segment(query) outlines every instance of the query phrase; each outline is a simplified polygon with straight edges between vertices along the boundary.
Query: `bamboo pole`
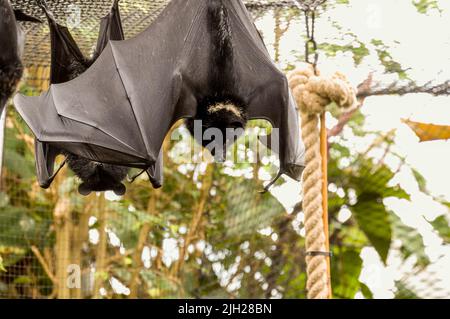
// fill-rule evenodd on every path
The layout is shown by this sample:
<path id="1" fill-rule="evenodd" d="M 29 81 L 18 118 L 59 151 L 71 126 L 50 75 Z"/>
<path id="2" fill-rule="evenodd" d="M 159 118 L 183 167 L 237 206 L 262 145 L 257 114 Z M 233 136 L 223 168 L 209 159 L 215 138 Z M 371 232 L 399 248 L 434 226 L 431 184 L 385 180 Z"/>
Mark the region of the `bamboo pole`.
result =
<path id="1" fill-rule="evenodd" d="M 105 273 L 107 270 L 107 234 L 106 230 L 107 218 L 107 213 L 106 200 L 103 193 L 97 197 L 97 212 L 99 237 L 99 241 L 97 247 L 96 254 L 95 269 L 94 288 L 93 299 L 101 299 L 102 297 L 100 290 L 104 284 L 105 278 Z"/>
<path id="2" fill-rule="evenodd" d="M 129 285 L 130 291 L 129 299 L 136 299 L 139 297 L 139 293 L 138 293 L 140 281 L 139 276 L 140 272 L 143 268 L 142 256 L 143 250 L 147 244 L 149 234 L 153 226 L 151 222 L 145 222 L 142 227 L 140 231 L 137 244 L 132 258 L 133 260 L 133 267 L 132 274 Z M 147 206 L 147 214 L 155 216 L 157 213 L 157 204 L 161 193 L 161 189 L 154 189 L 151 194 Z"/>
<path id="3" fill-rule="evenodd" d="M 96 195 L 97 194 L 93 193 L 87 197 L 83 209 L 80 213 L 78 223 L 73 225 L 72 238 L 72 264 L 80 266 L 80 274 L 84 273 L 83 272 L 83 255 L 82 248 L 84 244 L 88 242 L 89 228 L 89 220 L 90 214 L 92 210 L 96 200 Z M 83 299 L 83 287 L 79 288 L 72 288 L 72 298 L 77 299 Z"/>
<path id="4" fill-rule="evenodd" d="M 71 295 L 70 289 L 67 285 L 67 269 L 71 262 L 71 234 L 72 230 L 71 215 L 71 203 L 67 195 L 59 198 L 54 210 L 54 216 L 56 232 L 56 256 L 57 264 L 56 275 L 58 288 L 57 299 L 70 299 Z"/>
<path id="5" fill-rule="evenodd" d="M 328 206 L 328 144 L 326 122 L 326 112 L 322 112 L 320 119 L 320 149 L 322 160 L 322 197 L 323 219 L 326 249 L 330 252 L 329 233 Z M 331 274 L 331 266 L 330 257 L 327 260 L 327 270 L 329 298 L 332 299 Z"/>

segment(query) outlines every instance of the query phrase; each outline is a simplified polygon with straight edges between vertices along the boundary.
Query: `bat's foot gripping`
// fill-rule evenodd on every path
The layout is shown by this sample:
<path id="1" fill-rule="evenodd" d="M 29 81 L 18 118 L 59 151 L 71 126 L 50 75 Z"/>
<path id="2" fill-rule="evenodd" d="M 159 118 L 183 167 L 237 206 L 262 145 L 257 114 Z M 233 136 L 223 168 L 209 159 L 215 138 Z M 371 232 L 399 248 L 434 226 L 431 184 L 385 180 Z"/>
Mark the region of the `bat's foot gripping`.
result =
<path id="1" fill-rule="evenodd" d="M 119 183 L 110 187 L 97 187 L 94 185 L 90 185 L 87 183 L 83 183 L 79 186 L 78 190 L 81 195 L 86 196 L 87 196 L 93 192 L 100 191 L 112 191 L 118 196 L 123 196 L 126 192 L 126 188 L 124 184 L 123 183 Z"/>

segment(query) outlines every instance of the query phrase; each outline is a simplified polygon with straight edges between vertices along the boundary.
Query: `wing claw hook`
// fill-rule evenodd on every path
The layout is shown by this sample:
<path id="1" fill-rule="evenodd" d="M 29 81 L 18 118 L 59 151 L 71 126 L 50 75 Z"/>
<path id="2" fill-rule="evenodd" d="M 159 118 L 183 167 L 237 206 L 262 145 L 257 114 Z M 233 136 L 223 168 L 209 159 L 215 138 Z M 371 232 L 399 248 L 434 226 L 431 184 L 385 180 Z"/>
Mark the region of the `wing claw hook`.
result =
<path id="1" fill-rule="evenodd" d="M 269 182 L 270 183 L 266 185 L 263 190 L 259 191 L 260 194 L 264 194 L 268 192 L 270 188 L 274 185 L 283 174 L 280 170 L 276 176 L 276 177 Z"/>
<path id="2" fill-rule="evenodd" d="M 51 184 L 58 174 L 66 164 L 67 163 L 67 159 L 66 157 L 62 163 L 61 163 L 59 167 L 48 179 L 43 187 L 43 188 L 47 188 L 50 187 Z"/>
<path id="3" fill-rule="evenodd" d="M 147 171 L 147 168 L 144 169 L 139 173 L 136 175 L 132 177 L 127 176 L 127 178 L 128 182 L 132 183 L 139 177 Z"/>

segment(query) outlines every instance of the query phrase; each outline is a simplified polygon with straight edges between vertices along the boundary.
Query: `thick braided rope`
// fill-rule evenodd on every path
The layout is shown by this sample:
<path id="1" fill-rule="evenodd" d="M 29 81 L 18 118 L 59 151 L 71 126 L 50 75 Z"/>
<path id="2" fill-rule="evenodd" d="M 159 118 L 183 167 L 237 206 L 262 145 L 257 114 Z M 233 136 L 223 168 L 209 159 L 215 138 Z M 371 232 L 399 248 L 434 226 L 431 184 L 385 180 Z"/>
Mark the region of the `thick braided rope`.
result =
<path id="1" fill-rule="evenodd" d="M 322 193 L 322 161 L 320 150 L 319 115 L 326 110 L 327 105 L 333 102 L 344 108 L 352 107 L 356 100 L 355 91 L 342 74 L 337 73 L 329 79 L 315 74 L 313 67 L 308 64 L 303 64 L 289 75 L 289 84 L 301 112 L 302 124 L 302 136 L 306 149 L 306 167 L 303 174 L 303 211 L 305 215 L 306 247 L 307 252 L 319 251 L 323 252 L 327 251 L 323 220 Z M 309 299 L 325 299 L 329 297 L 328 270 L 327 256 L 320 255 L 308 256 L 306 257 L 307 269 L 307 290 Z"/>

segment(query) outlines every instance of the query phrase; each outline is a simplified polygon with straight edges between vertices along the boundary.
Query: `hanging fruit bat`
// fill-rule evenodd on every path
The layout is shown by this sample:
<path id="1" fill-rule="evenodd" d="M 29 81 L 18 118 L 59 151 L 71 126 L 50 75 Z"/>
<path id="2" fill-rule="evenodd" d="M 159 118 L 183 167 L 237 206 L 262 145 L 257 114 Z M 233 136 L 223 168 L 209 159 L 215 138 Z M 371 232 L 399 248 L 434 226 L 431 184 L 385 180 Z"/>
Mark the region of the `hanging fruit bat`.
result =
<path id="1" fill-rule="evenodd" d="M 98 58 L 87 71 L 71 81 L 50 86 L 49 91 L 38 97 L 16 96 L 15 101 L 16 108 L 44 147 L 37 147 L 38 176 L 52 176 L 55 156 L 63 150 L 80 157 L 102 163 L 146 169 L 150 172 L 160 171 L 160 152 L 163 140 L 174 123 L 181 119 L 186 119 L 188 128 L 192 129 L 194 120 L 202 120 L 204 130 L 217 127 L 222 132 L 228 128 L 243 128 L 250 119 L 264 119 L 270 121 L 279 140 L 280 172 L 270 185 L 284 173 L 298 181 L 304 166 L 304 151 L 299 134 L 298 114 L 285 77 L 272 62 L 262 39 L 241 0 L 172 0 L 154 22 L 143 32 L 134 38 L 124 41 L 110 41 Z M 161 174 L 149 174 L 154 185 L 161 185 Z M 218 149 L 226 149 L 226 145 L 219 145 Z"/>
<path id="2" fill-rule="evenodd" d="M 21 61 L 21 57 L 23 52 L 25 40 L 25 33 L 17 21 L 40 22 L 39 20 L 26 14 L 19 10 L 13 10 L 8 0 L 0 0 L 0 115 L 9 98 L 15 91 L 16 87 L 22 76 L 23 72 L 23 66 Z"/>
<path id="3" fill-rule="evenodd" d="M 86 71 L 95 61 L 99 56 L 110 40 L 123 40 L 124 36 L 118 4 L 119 0 L 114 1 L 110 13 L 101 20 L 98 40 L 96 49 L 91 58 L 86 58 L 81 51 L 67 28 L 58 24 L 46 5 L 45 1 L 39 0 L 38 3 L 43 10 L 47 18 L 49 24 L 51 41 L 51 65 L 50 84 L 61 84 L 72 80 L 76 78 Z M 103 191 L 112 190 L 118 195 L 124 195 L 126 188 L 122 182 L 127 176 L 129 168 L 105 163 L 96 162 L 72 153 L 68 150 L 61 148 L 55 149 L 53 144 L 37 140 L 35 141 L 37 158 L 38 174 L 41 185 L 48 187 L 56 175 L 48 175 L 45 167 L 47 160 L 43 154 L 62 154 L 66 157 L 64 163 L 83 181 L 79 188 L 79 192 L 84 195 L 88 195 L 93 191 Z M 45 164 L 43 168 L 41 164 Z"/>

